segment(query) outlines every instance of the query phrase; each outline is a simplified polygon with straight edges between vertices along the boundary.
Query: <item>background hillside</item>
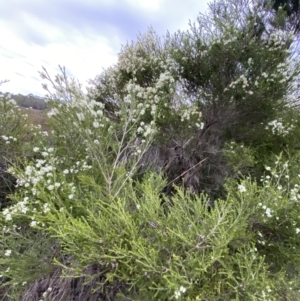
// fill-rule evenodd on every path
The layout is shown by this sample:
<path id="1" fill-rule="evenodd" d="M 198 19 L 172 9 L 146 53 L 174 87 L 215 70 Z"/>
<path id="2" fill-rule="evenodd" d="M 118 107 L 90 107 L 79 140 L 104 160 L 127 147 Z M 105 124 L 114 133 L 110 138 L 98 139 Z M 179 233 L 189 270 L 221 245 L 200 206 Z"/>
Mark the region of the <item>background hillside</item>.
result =
<path id="1" fill-rule="evenodd" d="M 31 94 L 26 95 L 18 94 L 11 94 L 11 98 L 15 100 L 21 107 L 37 109 L 35 110 L 43 110 L 47 107 L 46 106 L 45 98 L 41 97 Z M 4 95 L 6 93 L 0 92 L 0 95 Z"/>

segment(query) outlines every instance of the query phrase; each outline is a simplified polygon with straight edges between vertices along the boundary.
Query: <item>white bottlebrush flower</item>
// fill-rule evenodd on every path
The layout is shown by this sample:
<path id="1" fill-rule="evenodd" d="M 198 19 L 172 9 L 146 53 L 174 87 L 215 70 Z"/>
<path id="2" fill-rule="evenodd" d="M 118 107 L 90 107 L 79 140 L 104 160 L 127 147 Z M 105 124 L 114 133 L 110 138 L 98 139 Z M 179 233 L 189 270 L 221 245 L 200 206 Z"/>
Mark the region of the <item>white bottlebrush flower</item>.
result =
<path id="1" fill-rule="evenodd" d="M 128 96 L 124 97 L 124 103 L 130 104 L 131 102 L 131 96 L 130 95 L 126 95 Z"/>
<path id="2" fill-rule="evenodd" d="M 31 227 L 35 227 L 37 225 L 37 221 L 33 220 L 34 221 L 31 221 L 30 225 Z"/>
<path id="3" fill-rule="evenodd" d="M 186 291 L 186 288 L 182 286 L 181 285 L 179 291 L 183 293 L 187 292 Z"/>
<path id="4" fill-rule="evenodd" d="M 11 99 L 7 102 L 15 106 L 17 105 L 17 102 L 13 99 Z"/>
<path id="5" fill-rule="evenodd" d="M 238 185 L 238 190 L 242 193 L 247 191 L 245 186 L 243 185 Z"/>
<path id="6" fill-rule="evenodd" d="M 96 121 L 93 122 L 93 127 L 95 128 L 99 128 L 100 124 L 99 126 L 99 123 Z"/>
<path id="7" fill-rule="evenodd" d="M 47 116 L 50 118 L 58 114 L 59 113 L 57 109 L 55 108 L 53 109 L 47 113 Z"/>
<path id="8" fill-rule="evenodd" d="M 46 213 L 50 211 L 49 205 L 50 204 L 46 203 L 43 205 L 44 208 L 43 212 Z"/>
<path id="9" fill-rule="evenodd" d="M 143 132 L 144 130 L 142 127 L 138 127 L 137 132 L 139 134 Z"/>
<path id="10" fill-rule="evenodd" d="M 9 249 L 5 251 L 4 255 L 8 257 L 11 255 L 12 251 L 12 250 Z"/>
<path id="11" fill-rule="evenodd" d="M 179 299 L 179 298 L 181 294 L 179 291 L 176 291 L 174 295 L 175 299 Z"/>
<path id="12" fill-rule="evenodd" d="M 54 189 L 54 185 L 50 185 L 47 187 L 49 191 L 52 191 Z"/>
<path id="13" fill-rule="evenodd" d="M 270 208 L 266 208 L 266 216 L 268 217 L 272 217 L 272 213 Z"/>
<path id="14" fill-rule="evenodd" d="M 103 116 L 103 111 L 101 110 L 97 110 L 97 112 L 96 112 L 98 116 Z"/>
<path id="15" fill-rule="evenodd" d="M 7 221 L 11 221 L 12 219 L 12 217 L 10 213 L 9 213 L 5 215 L 5 220 Z"/>
<path id="16" fill-rule="evenodd" d="M 179 290 L 175 291 L 174 297 L 176 298 L 174 299 L 179 299 L 182 293 L 183 295 L 186 291 L 186 288 L 182 286 L 180 286 Z"/>

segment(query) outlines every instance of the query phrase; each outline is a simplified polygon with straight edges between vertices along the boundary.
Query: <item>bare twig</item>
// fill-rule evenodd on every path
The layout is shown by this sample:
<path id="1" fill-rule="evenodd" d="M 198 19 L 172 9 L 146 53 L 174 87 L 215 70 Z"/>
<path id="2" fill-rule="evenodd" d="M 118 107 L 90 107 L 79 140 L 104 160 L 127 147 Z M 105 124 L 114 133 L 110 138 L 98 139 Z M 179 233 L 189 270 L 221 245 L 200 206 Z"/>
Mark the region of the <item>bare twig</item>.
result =
<path id="1" fill-rule="evenodd" d="M 168 186 L 174 182 L 178 179 L 185 175 L 187 173 L 194 168 L 202 163 L 208 159 L 206 158 L 202 160 L 201 161 L 194 165 L 190 168 L 182 173 L 174 179 L 167 184 L 167 186 Z"/>

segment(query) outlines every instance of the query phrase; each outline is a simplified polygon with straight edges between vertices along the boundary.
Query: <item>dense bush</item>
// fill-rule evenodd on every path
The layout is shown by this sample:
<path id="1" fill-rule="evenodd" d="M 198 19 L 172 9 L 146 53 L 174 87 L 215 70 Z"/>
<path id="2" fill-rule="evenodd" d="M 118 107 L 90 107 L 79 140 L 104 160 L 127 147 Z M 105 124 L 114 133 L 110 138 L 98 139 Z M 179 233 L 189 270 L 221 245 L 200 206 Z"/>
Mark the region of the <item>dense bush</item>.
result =
<path id="1" fill-rule="evenodd" d="M 27 121 L 7 95 L 0 103 L 1 161 L 8 165 L 5 172 L 15 179 L 14 192 L 9 195 L 10 202 L 1 207 L 0 282 L 0 297 L 4 300 L 117 300 L 250 300 L 297 300 L 300 289 L 299 269 L 300 219 L 300 174 L 298 90 L 299 59 L 295 46 L 296 39 L 288 29 L 279 29 L 278 16 L 262 4 L 252 5 L 241 0 L 229 0 L 212 3 L 209 14 L 199 18 L 189 31 L 168 35 L 162 42 L 152 30 L 121 49 L 118 63 L 93 79 L 87 96 L 76 80 L 67 78 L 65 68 L 53 80 L 44 68 L 40 75 L 52 85 L 44 85 L 48 93 L 49 131 L 45 132 L 34 126 L 30 131 L 22 124 Z M 264 25 L 258 31 L 258 18 Z"/>
<path id="2" fill-rule="evenodd" d="M 16 103 L 8 93 L 4 95 L 1 95 L 0 108 L 1 115 L 0 122 L 0 201 L 0 208 L 6 205 L 7 200 L 6 196 L 14 190 L 14 178 L 6 170 L 13 164 L 21 164 L 21 162 L 32 157 L 34 153 L 32 149 L 32 144 L 37 143 L 43 144 L 44 137 L 47 133 L 42 132 L 38 126 L 31 124 L 28 120 L 28 115 L 24 114 Z"/>

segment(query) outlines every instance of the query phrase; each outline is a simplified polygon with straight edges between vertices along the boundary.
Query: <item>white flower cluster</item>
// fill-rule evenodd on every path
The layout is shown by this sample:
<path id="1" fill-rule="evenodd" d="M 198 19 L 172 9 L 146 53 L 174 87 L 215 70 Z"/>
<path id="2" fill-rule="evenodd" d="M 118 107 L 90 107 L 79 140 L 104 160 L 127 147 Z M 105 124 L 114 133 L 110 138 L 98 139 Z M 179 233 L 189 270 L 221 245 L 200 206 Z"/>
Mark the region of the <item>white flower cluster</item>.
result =
<path id="1" fill-rule="evenodd" d="M 204 125 L 204 124 L 202 121 L 202 115 L 200 111 L 200 114 L 196 107 L 192 106 L 184 106 L 180 112 L 181 118 L 181 122 L 188 121 L 193 117 L 196 117 L 196 126 L 201 129 L 203 129 Z"/>
<path id="2" fill-rule="evenodd" d="M 15 100 L 13 99 L 11 99 L 11 94 L 9 93 L 5 94 L 0 95 L 0 102 L 1 106 L 5 105 L 7 103 L 15 107 L 19 107 L 18 106 Z"/>
<path id="3" fill-rule="evenodd" d="M 228 91 L 230 89 L 234 89 L 241 86 L 245 91 L 247 93 L 251 95 L 254 93 L 251 89 L 245 90 L 251 86 L 251 85 L 248 80 L 246 76 L 243 74 L 234 81 L 230 83 L 228 87 L 224 89 L 224 92 Z M 250 61 L 250 65 L 252 61 L 251 58 L 248 60 L 248 64 Z M 258 83 L 257 81 L 253 84 L 257 85 Z M 246 74 L 248 70 L 245 70 L 245 74 Z"/>
<path id="4" fill-rule="evenodd" d="M 269 122 L 265 128 L 267 130 L 269 130 L 270 129 L 274 135 L 282 136 L 286 136 L 287 135 L 292 131 L 294 127 L 293 124 L 291 124 L 283 125 L 282 120 L 274 120 L 270 122 Z"/>
<path id="5" fill-rule="evenodd" d="M 265 245 L 266 242 L 265 242 L 263 234 L 259 231 L 257 232 L 259 233 L 257 233 L 259 237 L 257 241 L 259 243 L 257 244 Z"/>
<path id="6" fill-rule="evenodd" d="M 277 65 L 277 69 L 275 74 L 271 74 L 272 77 L 274 78 L 279 77 L 283 77 L 280 79 L 280 83 L 284 83 L 285 82 L 290 81 L 290 74 L 289 70 L 292 70 L 293 68 L 291 59 L 287 65 L 286 61 L 285 63 L 280 63 Z"/>
<path id="7" fill-rule="evenodd" d="M 4 255 L 8 257 L 10 257 L 12 252 L 12 250 L 8 249 L 6 250 L 5 251 Z"/>
<path id="8" fill-rule="evenodd" d="M 48 287 L 48 288 L 42 295 L 43 298 L 47 298 L 48 294 L 52 291 L 52 287 Z M 43 301 L 43 299 L 42 299 L 38 301 Z"/>
<path id="9" fill-rule="evenodd" d="M 272 195 L 271 202 L 265 203 L 260 202 L 258 205 L 262 210 L 262 216 L 264 221 L 266 222 L 268 218 L 274 217 L 277 220 L 281 219 L 275 214 L 279 203 L 283 199 L 287 197 L 291 203 L 300 203 L 300 187 L 297 183 L 292 185 L 290 182 L 289 169 L 289 163 L 287 162 L 281 164 L 281 159 L 282 158 L 278 157 L 274 168 L 269 167 L 271 166 L 266 166 L 265 169 L 267 172 L 267 174 L 261 177 L 261 182 L 263 182 L 263 186 L 266 190 L 271 187 L 276 189 L 275 192 L 273 190 Z M 292 225 L 295 226 L 299 223 L 291 220 Z"/>
<path id="10" fill-rule="evenodd" d="M 146 124 L 143 122 L 142 121 L 137 129 L 137 134 L 141 134 L 145 137 L 149 136 L 155 133 L 155 130 L 154 125 L 155 125 L 154 121 L 151 121 L 150 124 Z"/>
<path id="11" fill-rule="evenodd" d="M 269 218 L 273 216 L 272 213 L 273 213 L 272 209 L 268 208 L 267 206 L 262 204 L 262 203 L 257 204 L 265 211 L 264 213 L 266 217 L 270 217 Z"/>
<path id="12" fill-rule="evenodd" d="M 282 191 L 283 192 L 287 190 L 279 183 L 279 180 L 282 178 L 289 179 L 289 175 L 285 174 L 287 172 L 288 164 L 287 162 L 282 165 L 284 169 L 284 171 L 279 171 L 276 169 L 280 167 L 278 166 L 275 167 L 277 168 L 271 168 L 270 166 L 266 166 L 265 169 L 266 171 L 270 173 L 270 175 L 268 174 L 261 177 L 260 181 L 264 183 L 264 187 L 267 188 L 269 188 L 272 183 L 272 182 L 276 181 L 276 187 L 278 191 Z M 280 161 L 280 159 L 279 158 L 277 162 L 276 160 L 276 165 L 279 165 Z"/>
<path id="13" fill-rule="evenodd" d="M 85 145 L 90 146 L 80 151 L 83 156 L 87 155 L 91 155 L 91 146 L 101 145 L 99 137 L 102 137 L 102 132 L 114 124 L 107 116 L 107 115 L 104 111 L 105 106 L 103 103 L 94 101 L 87 98 L 81 99 L 75 98 L 74 100 L 64 103 L 53 103 L 54 107 L 51 116 L 55 116 L 57 126 L 61 124 L 63 125 L 56 130 L 59 132 L 59 137 L 63 139 L 67 144 L 70 142 L 67 137 L 76 137 L 77 141 L 77 145 L 79 148 Z"/>
<path id="14" fill-rule="evenodd" d="M 60 112 L 56 109 L 58 108 L 52 108 L 47 114 L 48 117 L 50 118 L 58 114 Z"/>
<path id="15" fill-rule="evenodd" d="M 176 290 L 174 295 L 175 299 L 179 299 L 181 295 L 185 293 L 186 292 L 186 288 L 182 286 L 180 286 L 180 287 L 177 291 Z"/>
<path id="16" fill-rule="evenodd" d="M 247 191 L 246 187 L 242 184 L 238 185 L 238 188 L 239 192 L 243 193 Z"/>
<path id="17" fill-rule="evenodd" d="M 168 107 L 172 107 L 172 99 L 176 90 L 176 80 L 174 74 L 177 74 L 177 66 L 174 60 L 170 58 L 168 52 L 163 46 L 161 47 L 154 32 L 150 31 L 148 33 L 139 37 L 137 42 L 124 46 L 119 56 L 118 64 L 113 68 L 107 69 L 103 74 L 99 76 L 92 82 L 95 88 L 89 89 L 90 94 L 95 97 L 103 92 L 105 95 L 108 84 L 111 91 L 116 91 L 112 96 L 116 102 L 123 102 L 128 105 L 131 109 L 137 109 L 135 118 L 137 119 L 139 114 L 143 116 L 148 109 L 154 116 L 157 112 L 158 103 Z M 119 74 L 128 74 L 129 77 L 126 83 Z M 134 100 L 137 103 L 135 107 L 130 106 Z M 121 85 L 126 84 L 123 89 L 116 88 Z"/>
<path id="18" fill-rule="evenodd" d="M 225 45 L 230 44 L 236 41 L 237 39 L 237 37 L 235 36 L 232 37 L 227 39 L 223 41 L 224 46 Z"/>
<path id="19" fill-rule="evenodd" d="M 27 117 L 27 115 L 23 115 L 20 113 L 21 111 L 20 107 L 16 102 L 15 100 L 11 99 L 11 95 L 9 94 L 5 94 L 7 95 L 0 95 L 0 112 L 5 112 L 5 119 L 3 119 L 6 123 L 6 124 L 2 125 L 0 119 L 0 131 L 2 126 L 4 126 L 6 129 L 7 125 L 7 120 L 14 120 L 14 119 L 19 117 L 20 116 Z M 16 116 L 16 112 L 18 112 L 18 116 Z"/>
<path id="20" fill-rule="evenodd" d="M 175 89 L 175 80 L 171 74 L 169 70 L 166 70 L 161 72 L 158 78 L 154 79 L 150 86 L 143 87 L 131 80 L 126 84 L 126 89 L 127 95 L 123 99 L 125 104 L 131 104 L 134 98 L 137 102 L 137 107 L 139 110 L 141 115 L 143 115 L 147 109 L 151 108 L 151 114 L 154 115 L 156 114 L 157 105 L 162 101 L 165 100 L 166 94 L 165 88 L 166 86 L 170 93 L 174 93 Z M 164 67 L 167 68 L 167 66 Z"/>
<path id="21" fill-rule="evenodd" d="M 256 78 L 256 80 L 257 84 L 259 80 L 263 80 L 267 82 L 272 83 L 278 82 L 281 84 L 288 83 L 290 86 L 290 92 L 294 91 L 298 88 L 295 87 L 297 79 L 297 72 L 294 72 L 297 68 L 295 63 L 293 59 L 289 59 L 284 63 L 279 63 L 276 68 L 276 70 L 272 73 L 270 73 L 262 72 L 261 76 Z M 291 87 L 294 86 L 293 88 Z"/>
<path id="22" fill-rule="evenodd" d="M 270 297 L 270 293 L 272 292 L 271 288 L 268 286 L 266 286 L 266 290 L 262 290 L 261 295 L 262 299 L 258 299 L 261 300 L 268 301 L 272 300 Z"/>
<path id="23" fill-rule="evenodd" d="M 291 201 L 298 202 L 300 202 L 300 186 L 297 184 L 295 184 L 290 190 L 290 194 L 289 196 Z"/>
<path id="24" fill-rule="evenodd" d="M 30 212 L 34 213 L 37 209 L 32 207 L 38 202 L 33 200 L 40 195 L 40 188 L 49 193 L 61 191 L 68 195 L 68 199 L 73 199 L 76 189 L 73 183 L 69 183 L 61 182 L 56 180 L 57 176 L 56 177 L 57 170 L 62 170 L 62 166 L 64 165 L 64 160 L 56 158 L 54 154 L 55 152 L 54 148 L 42 149 L 35 147 L 33 151 L 37 153 L 39 152 L 43 159 L 35 159 L 35 165 L 30 165 L 26 166 L 23 172 L 12 168 L 8 171 L 17 178 L 17 186 L 21 186 L 25 188 L 25 193 L 27 196 L 14 205 L 4 209 L 2 213 L 6 221 L 11 221 L 14 215 L 21 214 L 27 214 Z M 80 171 L 84 171 L 89 169 L 92 167 L 84 160 L 75 162 L 74 166 L 70 166 L 68 169 L 64 169 L 62 173 L 63 175 L 76 174 Z M 50 211 L 49 205 L 45 202 L 40 210 L 45 214 Z M 37 222 L 32 218 L 31 226 L 36 226 Z M 42 184 L 42 188 L 37 186 Z"/>
<path id="25" fill-rule="evenodd" d="M 9 137 L 4 135 L 2 135 L 2 139 L 4 140 L 6 144 L 10 144 L 12 142 L 16 142 L 17 140 L 17 138 L 10 136 Z"/>
<path id="26" fill-rule="evenodd" d="M 73 120 L 78 127 L 81 122 L 83 122 L 86 120 L 90 121 L 93 123 L 98 122 L 98 125 L 101 120 L 104 114 L 103 110 L 104 106 L 103 104 L 94 100 L 89 100 L 86 96 L 81 99 L 77 98 L 73 100 L 65 103 L 56 103 L 56 106 L 50 110 L 47 114 L 50 118 L 54 116 L 57 116 L 63 112 L 63 110 L 71 114 L 68 118 Z"/>
<path id="27" fill-rule="evenodd" d="M 177 78 L 179 67 L 175 60 L 170 57 L 170 53 L 166 44 L 162 44 L 157 38 L 154 32 L 150 31 L 146 34 L 140 36 L 136 42 L 124 46 L 118 57 L 118 63 L 112 68 L 107 69 L 92 82 L 93 86 L 89 91 L 91 97 L 95 98 L 100 96 L 113 102 L 120 108 L 119 116 L 122 120 L 126 119 L 136 126 L 136 134 L 145 138 L 150 136 L 156 131 L 156 120 L 168 118 L 173 113 L 180 117 L 182 122 L 187 121 L 191 121 L 199 130 L 204 127 L 200 112 L 193 107 L 192 102 L 189 98 L 182 94 L 182 89 L 185 85 L 180 82 L 182 80 Z M 150 122 L 147 117 L 151 115 Z M 126 113 L 124 115 L 124 106 Z M 98 123 L 94 124 L 98 127 Z"/>
<path id="28" fill-rule="evenodd" d="M 37 159 L 34 166 L 29 165 L 25 167 L 24 175 L 17 175 L 17 185 L 27 187 L 35 187 L 38 183 L 42 182 L 47 177 L 47 183 L 51 184 L 50 183 L 52 178 L 53 178 L 54 174 L 53 174 L 56 169 L 56 165 L 59 163 L 58 159 L 52 156 L 53 148 L 47 150 L 45 149 L 41 152 L 42 156 L 46 159 Z M 39 152 L 39 148 L 35 147 L 33 152 Z M 35 189 L 32 194 L 35 195 Z"/>
<path id="29" fill-rule="evenodd" d="M 286 46 L 288 42 L 292 42 L 295 38 L 295 35 L 290 31 L 281 30 L 277 30 L 277 31 L 272 32 L 268 38 L 268 43 L 273 47 L 277 47 L 279 48 L 284 47 Z"/>
<path id="30" fill-rule="evenodd" d="M 16 214 L 26 214 L 29 209 L 27 207 L 29 199 L 30 198 L 26 197 L 21 201 L 16 204 L 8 208 L 5 208 L 2 212 L 2 214 L 7 222 L 12 220 L 12 216 Z"/>
<path id="31" fill-rule="evenodd" d="M 223 91 L 225 92 L 231 89 L 243 88 L 245 92 L 250 95 L 254 95 L 255 87 L 259 86 L 260 81 L 264 82 L 273 83 L 279 82 L 282 84 L 287 83 L 292 84 L 292 82 L 296 82 L 293 77 L 296 77 L 295 73 L 298 74 L 296 65 L 297 65 L 293 59 L 289 59 L 287 63 L 279 63 L 276 70 L 270 73 L 266 72 L 262 72 L 261 75 L 254 78 L 247 76 L 252 73 L 253 59 L 249 58 L 246 66 L 243 67 L 244 69 L 242 74 L 236 79 L 229 84 Z M 268 46 L 266 46 L 265 50 L 270 53 L 270 58 L 274 57 L 273 51 L 278 51 L 278 47 L 282 47 L 286 48 L 287 43 L 291 43 L 295 37 L 289 33 L 291 32 L 283 31 L 279 30 L 274 32 L 267 38 Z"/>

